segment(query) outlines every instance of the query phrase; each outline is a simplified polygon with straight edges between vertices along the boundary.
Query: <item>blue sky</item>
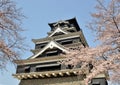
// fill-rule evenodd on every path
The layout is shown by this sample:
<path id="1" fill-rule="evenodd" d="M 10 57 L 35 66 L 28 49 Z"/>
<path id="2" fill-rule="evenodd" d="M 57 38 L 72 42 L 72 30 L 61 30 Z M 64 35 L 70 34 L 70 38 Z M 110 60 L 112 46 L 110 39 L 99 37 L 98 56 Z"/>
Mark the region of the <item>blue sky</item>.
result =
<path id="1" fill-rule="evenodd" d="M 91 21 L 91 18 L 90 13 L 94 11 L 94 7 L 96 2 L 94 1 L 96 0 L 13 0 L 17 2 L 17 7 L 21 7 L 23 13 L 27 18 L 23 20 L 23 22 L 22 27 L 27 30 L 23 33 L 22 33 L 26 38 L 26 45 L 27 43 L 30 47 L 30 49 L 34 49 L 34 45 L 31 40 L 31 39 L 42 38 L 47 36 L 47 32 L 51 31 L 50 30 L 50 26 L 49 28 L 48 23 L 57 22 L 55 21 L 70 19 L 74 17 L 76 17 L 77 20 L 79 25 L 83 31 L 84 34 L 89 45 L 91 46 L 95 46 L 95 42 L 94 44 L 93 39 L 94 38 L 91 32 L 86 26 L 89 21 Z M 19 81 L 11 76 L 15 73 L 15 69 L 14 65 L 10 64 L 7 67 L 7 69 L 8 71 L 1 72 L 0 75 L 0 85 L 18 85 Z M 29 52 L 23 53 L 22 58 L 25 59 L 32 55 L 32 53 L 28 51 Z"/>

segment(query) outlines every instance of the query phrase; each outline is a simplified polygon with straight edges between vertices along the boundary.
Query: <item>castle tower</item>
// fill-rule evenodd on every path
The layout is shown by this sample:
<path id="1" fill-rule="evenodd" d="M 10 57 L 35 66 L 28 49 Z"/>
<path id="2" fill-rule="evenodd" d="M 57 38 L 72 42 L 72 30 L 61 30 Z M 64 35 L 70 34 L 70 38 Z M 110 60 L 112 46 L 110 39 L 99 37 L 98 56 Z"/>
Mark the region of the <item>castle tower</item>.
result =
<path id="1" fill-rule="evenodd" d="M 27 59 L 23 60 L 16 60 L 15 62 L 17 65 L 17 69 L 16 74 L 12 75 L 15 77 L 19 79 L 20 81 L 19 85 L 84 85 L 84 81 L 83 80 L 89 72 L 86 68 L 84 71 L 82 75 L 81 73 L 78 77 L 77 72 L 78 74 L 79 70 L 83 70 L 83 69 L 80 69 L 80 65 L 79 64 L 73 69 L 74 68 L 70 65 L 62 65 L 59 63 L 58 62 L 63 60 L 66 58 L 62 56 L 59 54 L 68 52 L 67 47 L 72 48 L 80 46 L 87 47 L 88 45 L 84 37 L 83 33 L 78 24 L 75 18 L 72 18 L 72 19 L 61 21 L 63 20 L 53 23 L 49 23 L 50 28 L 51 26 L 51 31 L 49 32 L 47 37 L 39 39 L 35 39 L 31 40 L 33 41 L 35 45 L 35 49 L 30 51 L 34 52 L 33 53 L 33 55 Z M 107 85 L 106 80 L 104 75 L 98 75 L 97 77 L 93 79 L 90 85 Z"/>

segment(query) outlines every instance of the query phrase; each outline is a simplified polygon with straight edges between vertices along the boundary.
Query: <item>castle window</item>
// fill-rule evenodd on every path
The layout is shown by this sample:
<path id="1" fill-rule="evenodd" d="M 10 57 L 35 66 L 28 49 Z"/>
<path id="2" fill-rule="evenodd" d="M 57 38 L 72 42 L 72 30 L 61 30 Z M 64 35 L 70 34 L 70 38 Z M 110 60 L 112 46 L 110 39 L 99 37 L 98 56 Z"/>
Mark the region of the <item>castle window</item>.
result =
<path id="1" fill-rule="evenodd" d="M 36 70 L 37 72 L 46 71 L 59 70 L 61 69 L 61 65 L 56 63 L 57 64 L 53 64 L 41 65 L 36 66 Z"/>
<path id="2" fill-rule="evenodd" d="M 46 52 L 47 57 L 48 56 L 53 56 L 58 55 L 58 51 L 56 49 L 55 51 L 52 51 Z"/>
<path id="3" fill-rule="evenodd" d="M 71 32 L 75 32 L 75 30 L 67 30 L 67 31 L 73 33 Z"/>
<path id="4" fill-rule="evenodd" d="M 44 47 L 46 44 L 36 44 L 35 49 L 39 49 Z"/>
<path id="5" fill-rule="evenodd" d="M 65 33 L 59 32 L 57 33 L 55 33 L 54 36 L 63 35 Z"/>
<path id="6" fill-rule="evenodd" d="M 73 67 L 73 65 L 68 64 L 66 68 L 67 69 L 72 69 Z"/>
<path id="7" fill-rule="evenodd" d="M 61 44 L 64 45 L 68 44 L 72 44 L 74 42 L 71 40 L 64 40 L 66 41 L 62 41 Z"/>
<path id="8" fill-rule="evenodd" d="M 40 48 L 42 48 L 46 45 L 41 45 Z"/>
<path id="9" fill-rule="evenodd" d="M 54 56 L 58 55 L 63 51 L 56 49 L 52 50 L 50 50 L 45 53 L 47 57 L 48 56 Z"/>
<path id="10" fill-rule="evenodd" d="M 25 71 L 24 69 L 25 73 L 29 73 L 30 71 L 30 66 L 28 66 L 24 67 Z"/>
<path id="11" fill-rule="evenodd" d="M 23 66 L 17 66 L 17 73 L 24 73 L 24 69 L 25 70 Z"/>
<path id="12" fill-rule="evenodd" d="M 63 23 L 58 24 L 61 26 L 59 27 L 64 27 L 65 24 Z"/>

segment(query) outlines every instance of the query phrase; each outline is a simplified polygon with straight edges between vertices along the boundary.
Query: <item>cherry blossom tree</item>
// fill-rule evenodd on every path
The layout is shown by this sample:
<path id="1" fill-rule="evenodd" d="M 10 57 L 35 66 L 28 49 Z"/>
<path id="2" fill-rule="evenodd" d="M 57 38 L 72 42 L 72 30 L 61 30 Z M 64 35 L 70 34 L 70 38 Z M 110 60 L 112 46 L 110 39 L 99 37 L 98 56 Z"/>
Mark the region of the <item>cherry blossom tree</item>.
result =
<path id="1" fill-rule="evenodd" d="M 0 69 L 5 69 L 7 62 L 13 62 L 14 59 L 16 59 L 20 58 L 20 54 L 22 50 L 23 52 L 25 49 L 23 45 L 24 45 L 24 39 L 21 35 L 21 32 L 24 31 L 21 26 L 21 21 L 24 17 L 23 14 L 22 14 L 20 9 L 17 9 L 16 4 L 16 3 L 10 0 L 0 0 Z"/>
<path id="2" fill-rule="evenodd" d="M 116 82 L 120 83 L 120 0 L 97 0 L 98 3 L 95 8 L 96 9 L 95 13 L 92 13 L 91 15 L 93 20 L 89 23 L 88 27 L 96 34 L 96 41 L 97 39 L 100 43 L 98 46 L 94 47 L 87 47 L 79 46 L 78 48 L 70 49 L 69 48 L 70 52 L 64 56 L 68 57 L 67 58 L 65 64 L 73 64 L 74 66 L 81 62 L 81 68 L 86 68 L 84 67 L 89 66 L 91 70 L 90 69 L 90 73 L 87 76 L 85 80 L 86 84 L 87 85 L 88 85 L 88 82 L 97 75 L 101 73 L 106 73 L 104 72 L 110 73 L 109 76 L 112 81 L 116 81 Z"/>

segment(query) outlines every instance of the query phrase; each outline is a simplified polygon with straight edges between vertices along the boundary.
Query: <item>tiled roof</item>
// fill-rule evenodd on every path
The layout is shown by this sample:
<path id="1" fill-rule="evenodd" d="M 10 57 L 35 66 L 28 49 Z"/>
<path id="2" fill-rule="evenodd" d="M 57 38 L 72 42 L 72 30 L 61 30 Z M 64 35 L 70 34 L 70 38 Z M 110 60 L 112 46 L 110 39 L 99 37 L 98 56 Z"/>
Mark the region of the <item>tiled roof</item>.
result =
<path id="1" fill-rule="evenodd" d="M 46 62 L 53 61 L 59 61 L 65 59 L 65 57 L 63 56 L 59 56 L 61 55 L 57 56 L 45 57 L 32 59 L 20 60 L 15 60 L 14 62 L 18 65 L 23 65 L 37 63 L 44 62 L 48 61 Z"/>
<path id="2" fill-rule="evenodd" d="M 33 59 L 37 57 L 42 54 L 42 53 L 48 49 L 53 49 L 54 47 L 59 49 L 66 53 L 67 52 L 68 52 L 65 48 L 65 47 L 54 41 L 50 41 L 45 47 L 36 54 L 31 57 L 30 59 Z"/>
<path id="3" fill-rule="evenodd" d="M 33 39 L 31 40 L 35 43 L 48 42 L 54 39 L 55 40 L 59 39 L 59 40 L 63 38 L 65 38 L 72 37 L 73 35 L 73 37 L 77 35 L 81 35 L 81 31 L 78 32 L 72 33 L 70 33 L 65 35 L 61 35 L 57 36 L 49 37 L 38 39 Z"/>

